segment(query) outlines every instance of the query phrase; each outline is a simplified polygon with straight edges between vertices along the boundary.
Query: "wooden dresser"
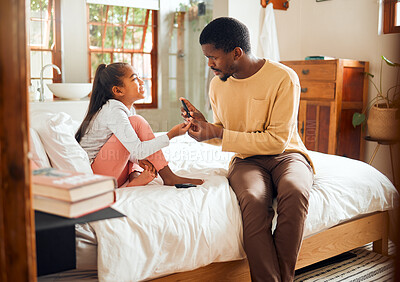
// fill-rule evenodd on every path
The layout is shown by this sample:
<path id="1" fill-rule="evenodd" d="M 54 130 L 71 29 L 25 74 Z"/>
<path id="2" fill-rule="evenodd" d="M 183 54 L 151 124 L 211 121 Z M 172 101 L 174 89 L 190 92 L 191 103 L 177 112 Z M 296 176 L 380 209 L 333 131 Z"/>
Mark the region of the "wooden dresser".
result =
<path id="1" fill-rule="evenodd" d="M 364 73 L 368 72 L 369 64 L 370 63 L 346 59 L 337 59 L 333 60 L 316 60 L 294 61 L 283 61 L 282 63 L 290 67 L 295 70 L 299 77 L 301 86 L 301 97 L 299 111 L 298 125 L 299 133 L 304 143 L 309 150 L 339 155 L 362 160 L 364 155 L 364 142 L 360 126 L 354 128 L 352 124 L 352 117 L 354 112 L 361 112 L 366 105 L 368 92 L 368 80 Z"/>

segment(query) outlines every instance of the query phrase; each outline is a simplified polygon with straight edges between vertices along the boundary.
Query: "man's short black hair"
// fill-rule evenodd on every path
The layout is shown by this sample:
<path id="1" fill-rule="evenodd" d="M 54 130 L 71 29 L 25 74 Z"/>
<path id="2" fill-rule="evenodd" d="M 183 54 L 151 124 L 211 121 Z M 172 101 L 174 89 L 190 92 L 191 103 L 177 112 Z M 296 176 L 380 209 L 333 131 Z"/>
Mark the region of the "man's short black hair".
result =
<path id="1" fill-rule="evenodd" d="M 223 49 L 225 53 L 231 52 L 234 48 L 239 47 L 246 53 L 248 53 L 251 51 L 249 30 L 244 24 L 237 20 L 233 18 L 227 17 L 221 17 L 215 19 L 208 24 L 203 30 L 200 35 L 199 41 L 201 45 L 208 44 L 213 44 L 216 49 Z"/>

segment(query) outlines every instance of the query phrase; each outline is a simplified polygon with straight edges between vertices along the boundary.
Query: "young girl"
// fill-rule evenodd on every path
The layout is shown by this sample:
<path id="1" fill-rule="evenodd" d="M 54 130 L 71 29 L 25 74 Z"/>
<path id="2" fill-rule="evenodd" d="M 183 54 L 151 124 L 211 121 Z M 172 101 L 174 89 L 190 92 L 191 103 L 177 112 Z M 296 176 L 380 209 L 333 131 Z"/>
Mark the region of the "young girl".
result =
<path id="1" fill-rule="evenodd" d="M 128 186 L 146 185 L 159 173 L 165 185 L 172 185 L 185 183 L 202 184 L 204 180 L 179 177 L 171 171 L 160 149 L 169 145 L 169 140 L 177 136 L 185 134 L 190 127 L 190 123 L 184 123 L 176 125 L 166 134 L 155 137 L 149 124 L 141 116 L 132 114 L 133 102 L 144 98 L 143 82 L 128 63 L 113 63 L 108 65 L 102 64 L 98 66 L 95 76 L 88 111 L 75 137 L 82 147 L 88 154 L 93 172 L 97 174 L 114 176 L 117 180 L 119 187 L 129 179 Z M 145 169 L 141 173 L 139 165 Z"/>

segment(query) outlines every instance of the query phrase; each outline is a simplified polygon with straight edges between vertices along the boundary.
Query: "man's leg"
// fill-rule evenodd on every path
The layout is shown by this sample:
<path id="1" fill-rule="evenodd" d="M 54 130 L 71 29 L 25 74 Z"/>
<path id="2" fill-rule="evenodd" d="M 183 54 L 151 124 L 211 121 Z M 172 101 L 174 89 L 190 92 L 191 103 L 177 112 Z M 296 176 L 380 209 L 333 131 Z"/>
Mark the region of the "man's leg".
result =
<path id="1" fill-rule="evenodd" d="M 273 192 L 272 182 L 269 175 L 266 171 L 256 160 L 258 156 L 245 159 L 235 158 L 230 167 L 228 175 L 229 182 L 238 199 L 242 214 L 243 226 L 244 249 L 247 255 L 251 273 L 252 281 L 280 281 L 280 275 L 279 266 L 271 231 L 272 220 L 274 216 L 274 212 L 272 208 Z"/>
<path id="2" fill-rule="evenodd" d="M 273 181 L 277 191 L 277 225 L 274 234 L 274 240 L 281 273 L 282 281 L 293 281 L 295 266 L 302 240 L 304 225 L 308 210 L 308 204 L 309 194 L 313 181 L 313 174 L 312 169 L 305 158 L 300 153 L 285 153 L 275 157 L 273 162 L 269 162 L 267 168 L 271 173 Z"/>

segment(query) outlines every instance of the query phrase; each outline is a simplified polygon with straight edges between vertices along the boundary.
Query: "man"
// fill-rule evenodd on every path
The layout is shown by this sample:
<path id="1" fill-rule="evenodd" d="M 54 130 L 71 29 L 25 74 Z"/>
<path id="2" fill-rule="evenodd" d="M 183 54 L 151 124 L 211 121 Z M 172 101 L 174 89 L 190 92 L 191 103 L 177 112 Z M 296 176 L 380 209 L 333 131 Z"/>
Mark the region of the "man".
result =
<path id="1" fill-rule="evenodd" d="M 197 140 L 222 145 L 222 150 L 236 153 L 231 162 L 228 174 L 229 182 L 238 199 L 242 214 L 244 248 L 248 259 L 252 281 L 293 281 L 295 266 L 302 239 L 304 223 L 307 214 L 309 193 L 313 180 L 312 163 L 297 131 L 297 120 L 300 92 L 299 80 L 295 72 L 282 64 L 253 56 L 251 52 L 249 33 L 246 26 L 233 18 L 217 18 L 208 24 L 203 30 L 200 36 L 200 43 L 204 54 L 208 59 L 208 65 L 216 75 L 211 82 L 209 94 L 214 116 L 214 124 L 208 123 L 200 112 L 186 99 L 180 98 L 186 102 L 192 117 L 192 127 L 188 134 Z M 272 203 L 275 196 L 277 200 L 277 225 L 273 233 L 271 229 L 274 213 Z M 182 108 L 182 116 L 187 117 Z"/>

